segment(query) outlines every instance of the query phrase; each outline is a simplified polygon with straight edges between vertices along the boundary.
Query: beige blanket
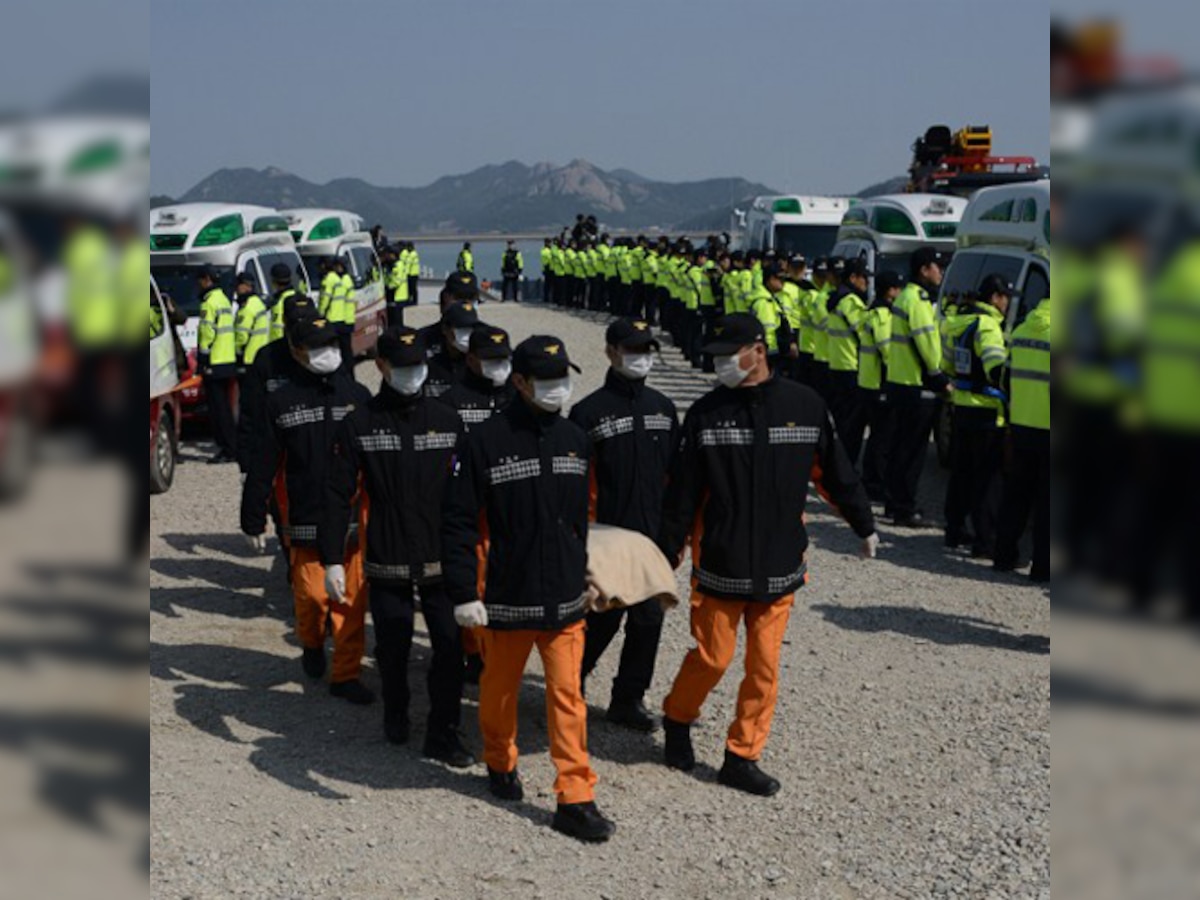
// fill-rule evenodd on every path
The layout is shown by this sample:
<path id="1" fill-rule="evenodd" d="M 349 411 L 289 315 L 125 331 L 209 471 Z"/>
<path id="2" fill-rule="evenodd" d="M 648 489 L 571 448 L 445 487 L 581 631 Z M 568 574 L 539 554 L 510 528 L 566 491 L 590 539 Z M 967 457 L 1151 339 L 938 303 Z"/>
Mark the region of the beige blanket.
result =
<path id="1" fill-rule="evenodd" d="M 590 608 L 597 611 L 629 607 L 653 598 L 669 609 L 679 604 L 674 571 L 653 541 L 640 533 L 612 526 L 592 523 L 589 527 L 587 583 Z"/>

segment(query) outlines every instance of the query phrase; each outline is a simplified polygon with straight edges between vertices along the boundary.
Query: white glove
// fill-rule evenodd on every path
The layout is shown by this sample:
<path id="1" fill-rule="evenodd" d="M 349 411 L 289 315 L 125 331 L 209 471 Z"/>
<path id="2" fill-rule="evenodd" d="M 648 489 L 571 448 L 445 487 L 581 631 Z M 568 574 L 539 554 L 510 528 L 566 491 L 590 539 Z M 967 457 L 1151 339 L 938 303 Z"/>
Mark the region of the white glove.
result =
<path id="1" fill-rule="evenodd" d="M 244 534 L 244 537 L 252 550 L 260 554 L 265 553 L 266 549 L 266 534 L 252 535 Z"/>
<path id="2" fill-rule="evenodd" d="M 240 485 L 244 487 L 247 480 L 247 473 L 242 471 L 239 475 Z"/>
<path id="3" fill-rule="evenodd" d="M 454 616 L 456 623 L 461 627 L 466 628 L 485 627 L 488 623 L 488 618 L 486 608 L 482 602 L 478 601 L 454 606 Z"/>
<path id="4" fill-rule="evenodd" d="M 879 544 L 879 539 L 877 533 L 873 533 L 862 540 L 860 555 L 865 559 L 872 559 L 876 558 Z"/>
<path id="5" fill-rule="evenodd" d="M 344 565 L 336 564 L 326 567 L 325 574 L 325 589 L 330 600 L 339 604 L 349 603 L 346 597 L 346 579 Z"/>

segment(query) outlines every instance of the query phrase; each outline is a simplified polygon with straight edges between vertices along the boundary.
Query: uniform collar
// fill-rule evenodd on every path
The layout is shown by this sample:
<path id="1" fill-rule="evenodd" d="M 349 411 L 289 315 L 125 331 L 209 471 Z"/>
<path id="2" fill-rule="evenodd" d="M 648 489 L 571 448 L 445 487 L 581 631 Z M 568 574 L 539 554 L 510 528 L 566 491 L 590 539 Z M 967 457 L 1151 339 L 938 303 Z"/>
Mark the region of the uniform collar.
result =
<path id="1" fill-rule="evenodd" d="M 543 411 L 534 407 L 522 396 L 518 395 L 508 407 L 506 411 L 512 418 L 515 423 L 521 427 L 542 432 L 551 428 L 561 419 L 561 413 L 552 413 Z"/>
<path id="2" fill-rule="evenodd" d="M 620 396 L 633 399 L 641 396 L 646 387 L 644 379 L 638 380 L 629 379 L 621 375 L 610 367 L 606 375 L 605 387 Z"/>
<path id="3" fill-rule="evenodd" d="M 386 381 L 382 383 L 379 393 L 375 396 L 385 408 L 408 412 L 415 408 L 423 398 L 421 391 L 411 396 L 404 395 L 394 389 Z"/>
<path id="4" fill-rule="evenodd" d="M 461 383 L 466 387 L 477 392 L 491 395 L 504 392 L 508 387 L 507 383 L 497 386 L 489 379 L 477 374 L 469 368 L 466 368 L 463 373 Z"/>
<path id="5" fill-rule="evenodd" d="M 972 311 L 982 316 L 985 315 L 998 321 L 1003 321 L 1005 315 L 995 307 L 990 304 L 979 301 L 972 302 Z"/>

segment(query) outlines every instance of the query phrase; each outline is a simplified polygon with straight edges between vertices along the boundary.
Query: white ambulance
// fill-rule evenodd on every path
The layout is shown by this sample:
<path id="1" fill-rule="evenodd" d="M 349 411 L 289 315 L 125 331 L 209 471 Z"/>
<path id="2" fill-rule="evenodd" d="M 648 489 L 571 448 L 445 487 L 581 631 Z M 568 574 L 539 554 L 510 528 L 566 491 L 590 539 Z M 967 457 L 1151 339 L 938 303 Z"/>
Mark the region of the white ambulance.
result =
<path id="1" fill-rule="evenodd" d="M 762 251 L 773 249 L 780 255 L 802 254 L 810 263 L 817 257 L 828 254 L 836 241 L 839 225 L 852 202 L 848 197 L 781 195 L 756 197 L 748 211 L 735 213 L 739 220 L 736 226 L 737 236 L 734 245 L 736 249 Z"/>

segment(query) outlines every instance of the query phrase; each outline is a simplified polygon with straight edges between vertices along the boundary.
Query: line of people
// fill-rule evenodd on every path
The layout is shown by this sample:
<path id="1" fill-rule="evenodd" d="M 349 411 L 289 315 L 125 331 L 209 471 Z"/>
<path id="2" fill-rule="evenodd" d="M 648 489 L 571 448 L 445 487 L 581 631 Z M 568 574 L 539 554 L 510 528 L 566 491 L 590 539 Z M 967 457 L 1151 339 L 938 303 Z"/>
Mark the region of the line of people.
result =
<path id="1" fill-rule="evenodd" d="M 1031 517 L 1035 536 L 1031 575 L 1036 582 L 1049 579 L 1050 302 L 1048 297 L 1021 322 L 1010 349 L 1004 334 L 1004 319 L 1015 291 L 1000 275 L 985 275 L 975 291 L 937 305 L 946 259 L 932 247 L 913 253 L 908 272 L 870 272 L 862 259 L 820 258 L 810 267 L 802 256 L 779 257 L 772 251 L 731 251 L 715 236 L 696 247 L 685 240 L 595 237 L 546 238 L 540 257 L 551 304 L 657 320 L 693 367 L 718 374 L 712 357 L 701 350 L 719 316 L 752 313 L 764 326 L 769 364 L 783 376 L 811 386 L 826 400 L 851 458 L 859 467 L 870 496 L 898 528 L 927 528 L 931 519 L 918 505 L 920 481 L 935 424 L 944 405 L 952 409 L 952 473 L 944 507 L 946 547 L 968 547 L 974 557 L 992 559 L 997 570 L 1012 570 L 1019 565 L 1017 546 Z M 1012 446 L 1008 479 L 1001 479 L 1006 446 Z"/>
<path id="2" fill-rule="evenodd" d="M 720 384 L 694 405 L 681 425 L 671 400 L 646 384 L 659 342 L 644 319 L 618 317 L 604 334 L 610 367 L 602 388 L 569 409 L 574 365 L 562 340 L 541 334 L 512 347 L 505 331 L 479 322 L 472 277 L 457 272 L 442 292 L 440 321 L 420 331 L 397 325 L 380 337 L 377 359 L 383 386 L 371 397 L 341 363 L 337 332 L 305 296 L 292 295 L 284 303 L 285 338 L 267 345 L 253 364 L 241 513 L 242 533 L 261 552 L 269 515 L 288 555 L 302 670 L 312 680 L 325 677 L 327 622 L 332 626 L 331 694 L 358 705 L 375 700 L 360 678 L 368 605 L 374 625 L 386 739 L 403 744 L 410 736 L 407 666 L 416 610 L 424 615 L 433 650 L 427 681 L 430 705 L 423 754 L 462 768 L 476 762 L 459 729 L 471 645 L 481 659 L 479 714 L 489 791 L 513 802 L 524 797 L 516 746 L 517 698 L 527 657 L 536 646 L 543 663 L 552 759 L 557 767 L 555 829 L 585 841 L 605 840 L 616 827 L 595 805 L 596 776 L 587 754 L 585 682 L 624 620 L 626 637 L 608 711 L 610 721 L 645 732 L 658 725 L 643 701 L 655 667 L 664 614 L 655 603 L 601 613 L 589 612 L 586 580 L 588 521 L 619 526 L 650 538 L 676 568 L 692 548 L 691 628 L 697 646 L 686 656 L 663 706 L 666 765 L 687 771 L 696 765 L 690 730 L 706 698 L 732 662 L 741 622 L 747 631 L 746 668 L 719 778 L 722 785 L 770 796 L 781 786 L 756 763 L 768 737 L 778 689 L 779 655 L 794 593 L 807 581 L 805 511 L 810 474 L 862 540 L 862 555 L 874 557 L 878 544 L 870 503 L 819 395 L 772 372 L 765 328 L 750 314 L 733 314 L 716 322 L 704 351 L 714 357 Z"/>

